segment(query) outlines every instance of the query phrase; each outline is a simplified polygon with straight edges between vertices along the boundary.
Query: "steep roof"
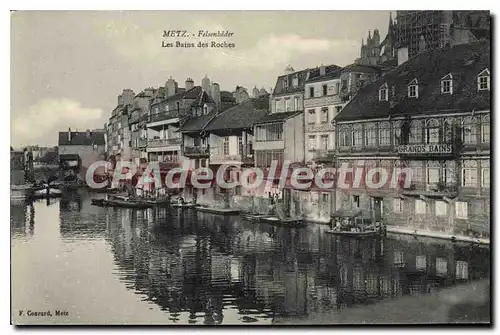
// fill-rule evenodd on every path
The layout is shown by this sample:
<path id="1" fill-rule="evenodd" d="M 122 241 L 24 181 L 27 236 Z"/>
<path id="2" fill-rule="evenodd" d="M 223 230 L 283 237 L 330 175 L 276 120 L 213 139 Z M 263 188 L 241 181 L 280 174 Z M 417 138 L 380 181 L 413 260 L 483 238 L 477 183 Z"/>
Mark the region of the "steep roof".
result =
<path id="1" fill-rule="evenodd" d="M 304 89 L 304 85 L 308 75 L 309 69 L 304 69 L 306 70 L 296 71 L 296 72 L 284 75 L 278 77 L 273 93 L 274 96 L 294 93 L 298 92 L 302 92 Z M 298 86 L 292 86 L 292 80 L 294 76 L 298 76 Z M 284 84 L 285 78 L 288 78 L 288 85 L 285 89 Z"/>
<path id="2" fill-rule="evenodd" d="M 95 131 L 95 130 L 88 133 L 86 131 L 78 132 L 71 132 L 71 141 L 68 141 L 68 132 L 59 132 L 58 146 L 59 145 L 105 145 L 105 131 Z"/>
<path id="3" fill-rule="evenodd" d="M 335 65 L 327 65 L 329 66 L 325 66 L 325 71 L 324 75 L 321 75 L 320 71 L 320 67 L 314 69 L 310 69 L 308 78 L 305 81 L 306 83 L 319 81 L 336 78 L 339 78 L 342 69 L 339 66 Z"/>
<path id="4" fill-rule="evenodd" d="M 217 111 L 215 110 L 207 114 L 197 117 L 188 119 L 180 128 L 178 131 L 181 132 L 200 132 L 205 129 L 205 128 L 212 119 L 217 115 Z"/>
<path id="5" fill-rule="evenodd" d="M 483 42 L 475 43 L 458 45 L 453 47 L 422 52 L 386 74 L 374 82 L 364 86 L 342 110 L 335 118 L 336 121 L 346 121 L 394 116 L 414 115 L 455 111 L 465 111 L 475 109 L 490 109 L 490 91 L 477 91 L 477 75 L 486 68 L 490 69 L 490 44 Z M 440 82 L 443 77 L 451 73 L 453 77 L 453 95 L 441 94 Z M 407 88 L 409 83 L 416 78 L 418 82 L 418 98 L 407 98 Z M 389 93 L 389 101 L 379 101 L 379 88 L 387 82 Z"/>
<path id="6" fill-rule="evenodd" d="M 226 129 L 241 129 L 253 127 L 253 124 L 266 116 L 269 112 L 269 101 L 268 97 L 262 97 L 260 98 L 253 98 L 245 101 L 217 115 L 205 128 L 206 131 L 212 131 Z"/>
<path id="7" fill-rule="evenodd" d="M 256 124 L 260 124 L 277 122 L 281 122 L 289 118 L 293 117 L 302 113 L 301 111 L 293 111 L 291 112 L 286 112 L 269 114 L 258 121 L 254 123 Z"/>

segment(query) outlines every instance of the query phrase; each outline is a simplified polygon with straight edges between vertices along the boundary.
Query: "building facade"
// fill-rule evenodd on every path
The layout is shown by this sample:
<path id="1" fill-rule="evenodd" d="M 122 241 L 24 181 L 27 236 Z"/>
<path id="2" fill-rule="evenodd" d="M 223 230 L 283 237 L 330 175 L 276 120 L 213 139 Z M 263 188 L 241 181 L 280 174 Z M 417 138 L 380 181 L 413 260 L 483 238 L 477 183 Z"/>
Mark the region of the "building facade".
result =
<path id="1" fill-rule="evenodd" d="M 360 210 L 376 220 L 382 220 L 391 225 L 451 234 L 489 236 L 490 207 L 490 47 L 485 42 L 461 45 L 444 50 L 423 52 L 367 86 L 352 99 L 335 119 L 337 133 L 336 166 L 347 165 L 361 170 L 361 182 L 355 182 L 355 174 L 347 175 L 345 186 L 337 185 L 336 209 Z M 387 180 L 379 173 L 369 175 L 368 171 L 376 167 L 385 171 Z M 409 173 L 397 173 L 405 168 Z"/>

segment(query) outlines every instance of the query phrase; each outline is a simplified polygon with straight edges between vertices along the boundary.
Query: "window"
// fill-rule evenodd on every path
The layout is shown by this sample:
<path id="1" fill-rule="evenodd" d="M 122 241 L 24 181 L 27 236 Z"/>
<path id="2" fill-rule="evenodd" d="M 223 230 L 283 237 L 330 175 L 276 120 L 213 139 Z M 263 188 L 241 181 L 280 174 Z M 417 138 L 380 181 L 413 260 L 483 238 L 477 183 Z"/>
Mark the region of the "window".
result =
<path id="1" fill-rule="evenodd" d="M 353 195 L 352 198 L 352 204 L 353 208 L 359 208 L 360 206 L 360 196 L 358 195 Z"/>
<path id="2" fill-rule="evenodd" d="M 481 184 L 483 188 L 490 188 L 490 169 L 489 167 L 485 168 L 487 167 L 481 169 Z"/>
<path id="3" fill-rule="evenodd" d="M 315 124 L 316 122 L 316 116 L 315 111 L 316 110 L 313 109 L 309 110 L 308 117 L 308 123 L 311 124 Z"/>
<path id="4" fill-rule="evenodd" d="M 330 201 L 329 193 L 322 193 L 322 197 L 323 203 L 329 203 Z"/>
<path id="5" fill-rule="evenodd" d="M 362 145 L 362 134 L 361 125 L 359 124 L 353 126 L 352 137 L 351 142 L 352 140 L 352 146 L 357 147 L 361 147 Z"/>
<path id="6" fill-rule="evenodd" d="M 426 212 L 426 202 L 422 200 L 418 199 L 416 199 L 415 204 L 415 213 L 418 214 L 425 214 Z"/>
<path id="7" fill-rule="evenodd" d="M 180 102 L 178 102 L 180 101 L 176 102 L 176 106 L 177 110 L 180 110 Z"/>
<path id="8" fill-rule="evenodd" d="M 238 155 L 242 155 L 243 153 L 243 141 L 242 136 L 238 136 Z"/>
<path id="9" fill-rule="evenodd" d="M 223 138 L 223 154 L 225 155 L 229 155 L 229 137 L 227 136 Z"/>
<path id="10" fill-rule="evenodd" d="M 389 146 L 391 143 L 391 136 L 390 123 L 388 122 L 383 122 L 379 124 L 379 145 L 382 146 Z"/>
<path id="11" fill-rule="evenodd" d="M 288 81 L 288 77 L 285 77 L 283 82 L 284 88 L 288 88 L 289 84 Z"/>
<path id="12" fill-rule="evenodd" d="M 314 87 L 310 87 L 309 90 L 309 96 L 310 98 L 314 97 Z"/>
<path id="13" fill-rule="evenodd" d="M 441 79 L 441 94 L 453 94 L 453 78 L 451 74 L 451 73 Z"/>
<path id="14" fill-rule="evenodd" d="M 491 116 L 487 115 L 483 117 L 481 121 L 481 142 L 484 143 L 489 143 L 490 141 L 490 117 Z"/>
<path id="15" fill-rule="evenodd" d="M 328 148 L 328 135 L 321 135 L 320 142 L 320 150 L 322 150 L 326 151 Z"/>
<path id="16" fill-rule="evenodd" d="M 464 261 L 457 261 L 456 264 L 456 279 L 460 279 L 467 280 L 468 278 L 468 262 Z"/>
<path id="17" fill-rule="evenodd" d="M 388 87 L 386 82 L 385 84 L 380 87 L 379 92 L 379 101 L 388 101 Z"/>
<path id="18" fill-rule="evenodd" d="M 436 274 L 439 275 L 444 276 L 446 275 L 448 271 L 447 266 L 447 260 L 443 258 L 436 258 Z"/>
<path id="19" fill-rule="evenodd" d="M 473 117 L 466 117 L 463 119 L 462 126 L 462 140 L 464 144 L 473 144 L 477 142 L 477 118 Z"/>
<path id="20" fill-rule="evenodd" d="M 427 121 L 426 134 L 426 143 L 429 144 L 434 144 L 439 143 L 439 139 L 440 127 L 439 121 L 435 119 L 432 119 Z"/>
<path id="21" fill-rule="evenodd" d="M 338 81 L 335 85 L 335 94 L 339 94 L 340 90 L 340 84 Z"/>
<path id="22" fill-rule="evenodd" d="M 439 181 L 439 176 L 440 168 L 438 167 L 433 166 L 427 168 L 427 183 L 428 185 L 437 184 Z"/>
<path id="23" fill-rule="evenodd" d="M 426 269 L 426 256 L 424 255 L 420 255 L 416 256 L 416 269 L 418 270 L 422 270 Z"/>
<path id="24" fill-rule="evenodd" d="M 308 145 L 310 150 L 315 150 L 316 146 L 316 137 L 314 136 L 309 136 L 308 139 Z"/>
<path id="25" fill-rule="evenodd" d="M 323 108 L 321 111 L 321 123 L 328 123 L 329 119 L 328 118 L 328 108 Z"/>
<path id="26" fill-rule="evenodd" d="M 485 69 L 478 75 L 477 79 L 478 89 L 479 91 L 486 90 L 490 91 L 490 73 L 488 69 Z"/>
<path id="27" fill-rule="evenodd" d="M 468 203 L 466 202 L 461 202 L 457 201 L 455 204 L 455 214 L 456 218 L 465 219 L 469 218 L 468 217 Z"/>
<path id="28" fill-rule="evenodd" d="M 290 109 L 290 100 L 289 98 L 285 98 L 284 103 L 285 103 L 284 108 L 285 112 L 289 111 Z"/>
<path id="29" fill-rule="evenodd" d="M 477 165 L 477 161 L 471 161 L 473 160 L 469 161 L 463 161 L 462 174 L 462 186 L 467 187 L 477 187 L 477 177 L 478 179 L 477 172 L 478 174 Z"/>
<path id="30" fill-rule="evenodd" d="M 293 87 L 297 87 L 298 85 L 298 76 L 296 73 L 292 78 L 292 85 Z"/>
<path id="31" fill-rule="evenodd" d="M 300 110 L 299 103 L 299 97 L 294 97 L 294 111 L 296 111 Z"/>
<path id="32" fill-rule="evenodd" d="M 273 124 L 269 124 L 256 126 L 256 141 L 275 141 L 282 140 L 283 138 L 283 124 L 281 123 L 271 123 Z"/>
<path id="33" fill-rule="evenodd" d="M 323 96 L 326 96 L 328 91 L 327 86 L 326 84 L 322 86 L 323 92 Z"/>
<path id="34" fill-rule="evenodd" d="M 345 127 L 341 127 L 339 131 L 339 143 L 341 147 L 347 147 L 350 145 L 349 142 L 349 132 L 347 128 Z"/>
<path id="35" fill-rule="evenodd" d="M 409 83 L 408 88 L 408 97 L 413 98 L 418 98 L 418 83 L 417 79 L 414 79 Z"/>
<path id="36" fill-rule="evenodd" d="M 447 202 L 438 200 L 435 202 L 436 210 L 436 216 L 447 216 L 448 207 Z"/>
<path id="37" fill-rule="evenodd" d="M 374 124 L 368 123 L 370 124 L 366 124 L 365 129 L 365 146 L 376 146 L 376 135 L 375 124 Z"/>
<path id="38" fill-rule="evenodd" d="M 393 211 L 396 213 L 402 213 L 403 211 L 403 203 L 402 199 L 398 198 L 394 198 L 393 201 Z"/>
<path id="39" fill-rule="evenodd" d="M 410 129 L 409 143 L 412 144 L 421 144 L 422 142 L 422 122 L 418 120 L 415 120 L 411 122 Z"/>

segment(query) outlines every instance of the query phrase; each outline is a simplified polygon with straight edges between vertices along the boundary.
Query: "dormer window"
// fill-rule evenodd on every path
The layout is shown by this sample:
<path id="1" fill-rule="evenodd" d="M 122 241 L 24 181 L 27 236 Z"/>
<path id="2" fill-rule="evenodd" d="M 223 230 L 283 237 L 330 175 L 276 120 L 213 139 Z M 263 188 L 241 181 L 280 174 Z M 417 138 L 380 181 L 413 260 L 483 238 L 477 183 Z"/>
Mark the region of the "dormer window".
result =
<path id="1" fill-rule="evenodd" d="M 388 86 L 386 82 L 385 84 L 380 87 L 379 92 L 379 101 L 388 101 Z"/>
<path id="2" fill-rule="evenodd" d="M 453 93 L 453 78 L 451 73 L 441 79 L 441 94 L 448 94 L 452 95 Z"/>
<path id="3" fill-rule="evenodd" d="M 206 114 L 208 114 L 208 107 L 206 103 L 203 107 L 203 112 L 204 116 Z"/>
<path id="4" fill-rule="evenodd" d="M 490 89 L 490 73 L 488 69 L 485 69 L 478 75 L 477 80 L 478 90 L 481 91 L 489 91 Z"/>
<path id="5" fill-rule="evenodd" d="M 413 98 L 418 98 L 418 82 L 416 78 L 409 83 L 408 88 L 408 97 Z"/>
<path id="6" fill-rule="evenodd" d="M 285 77 L 284 80 L 283 84 L 284 82 L 284 88 L 288 88 L 289 85 L 288 81 L 288 77 Z"/>
<path id="7" fill-rule="evenodd" d="M 295 87 L 299 86 L 298 81 L 298 76 L 299 75 L 295 74 L 292 79 L 292 86 Z"/>

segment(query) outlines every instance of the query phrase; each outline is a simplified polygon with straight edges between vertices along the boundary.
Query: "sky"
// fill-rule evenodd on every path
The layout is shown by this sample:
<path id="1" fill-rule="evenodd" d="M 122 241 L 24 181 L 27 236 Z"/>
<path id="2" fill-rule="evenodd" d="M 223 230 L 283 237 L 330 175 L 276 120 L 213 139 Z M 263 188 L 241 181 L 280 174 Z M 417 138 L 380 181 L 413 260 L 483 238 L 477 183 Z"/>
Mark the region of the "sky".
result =
<path id="1" fill-rule="evenodd" d="M 389 17 L 388 11 L 151 11 L 19 11 L 11 13 L 11 146 L 18 147 L 34 144 L 56 146 L 58 131 L 103 128 L 117 102 L 117 96 L 127 87 L 138 93 L 146 87 L 160 87 L 171 75 L 183 88 L 186 78 L 191 77 L 198 86 L 205 75 L 220 85 L 221 90 L 233 91 L 237 85 L 246 87 L 250 94 L 254 86 L 270 91 L 288 63 L 296 70 L 330 64 L 345 65 L 352 63 L 359 55 L 362 37 L 365 41 L 369 31 L 378 28 L 383 40 L 387 32 Z M 219 41 L 234 43 L 235 48 L 162 48 L 162 40 L 173 42 L 180 40 L 191 43 Z M 233 36 L 225 38 L 200 38 L 196 36 L 199 30 L 213 31 L 224 30 L 233 32 Z M 163 38 L 163 30 L 187 30 L 190 35 L 186 38 Z"/>

